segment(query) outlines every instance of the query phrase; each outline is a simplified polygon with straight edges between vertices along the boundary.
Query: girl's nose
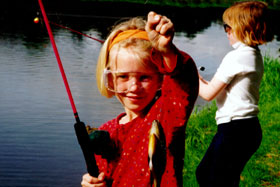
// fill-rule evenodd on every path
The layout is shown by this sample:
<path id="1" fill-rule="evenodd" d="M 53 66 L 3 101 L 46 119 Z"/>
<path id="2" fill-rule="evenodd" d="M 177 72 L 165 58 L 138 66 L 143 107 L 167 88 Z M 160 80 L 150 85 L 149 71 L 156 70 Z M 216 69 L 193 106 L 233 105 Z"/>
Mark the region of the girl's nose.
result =
<path id="1" fill-rule="evenodd" d="M 134 79 L 131 83 L 128 91 L 132 92 L 139 91 L 137 90 L 141 89 L 142 86 L 141 85 L 139 81 L 135 80 Z"/>

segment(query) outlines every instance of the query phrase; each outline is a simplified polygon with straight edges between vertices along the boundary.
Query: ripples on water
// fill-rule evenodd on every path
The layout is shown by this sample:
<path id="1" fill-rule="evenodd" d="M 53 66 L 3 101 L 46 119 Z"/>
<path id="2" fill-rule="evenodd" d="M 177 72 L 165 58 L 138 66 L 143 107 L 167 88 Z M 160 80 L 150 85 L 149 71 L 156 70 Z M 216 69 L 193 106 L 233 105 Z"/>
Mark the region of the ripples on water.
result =
<path id="1" fill-rule="evenodd" d="M 12 29 L 5 27 L 0 34 L 0 138 L 0 186 L 51 186 L 80 186 L 81 175 L 86 172 L 84 160 L 73 129 L 74 119 L 72 112 L 52 48 L 47 35 L 43 29 L 22 31 L 18 28 L 11 25 Z M 98 126 L 122 112 L 122 108 L 116 99 L 108 99 L 101 97 L 96 89 L 95 80 L 95 65 L 101 44 L 88 38 L 82 37 L 65 30 L 54 28 L 54 33 L 56 42 L 80 117 L 85 123 Z M 211 78 L 223 57 L 231 48 L 228 44 L 223 28 L 220 23 L 215 21 L 207 27 L 191 34 L 179 29 L 174 38 L 174 43 L 181 49 L 188 52 L 194 59 L 198 66 L 206 66 L 206 71 L 200 73 L 207 78 Z M 269 52 L 276 56 L 279 55 L 278 50 L 280 46 L 278 40 L 262 48 L 264 53 Z M 101 39 L 103 34 L 97 30 L 107 30 L 104 28 L 84 29 L 84 33 Z M 197 104 L 203 104 L 200 99 Z"/>
<path id="2" fill-rule="evenodd" d="M 0 186 L 79 186 L 82 173 L 86 172 L 83 157 L 75 136 L 73 127 L 74 121 L 71 109 L 53 52 L 50 44 L 28 44 L 28 48 L 20 38 L 9 40 L 14 37 L 10 35 L 1 37 L 0 56 L 0 112 Z M 121 111 L 121 107 L 113 101 L 101 97 L 95 88 L 95 81 L 94 74 L 96 55 L 99 50 L 101 45 L 89 39 L 84 39 L 80 41 L 72 39 L 71 33 L 62 30 L 55 33 L 55 37 L 60 53 L 76 105 L 81 118 L 85 123 L 90 124 L 94 122 L 97 126 L 114 117 Z"/>

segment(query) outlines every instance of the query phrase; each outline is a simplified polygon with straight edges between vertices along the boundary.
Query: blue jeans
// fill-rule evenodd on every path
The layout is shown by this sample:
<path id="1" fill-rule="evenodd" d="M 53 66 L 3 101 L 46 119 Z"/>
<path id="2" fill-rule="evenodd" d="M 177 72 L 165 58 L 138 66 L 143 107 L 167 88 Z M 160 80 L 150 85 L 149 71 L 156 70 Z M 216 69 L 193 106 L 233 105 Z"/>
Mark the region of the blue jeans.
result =
<path id="1" fill-rule="evenodd" d="M 211 143 L 207 151 L 202 160 L 197 168 L 196 173 L 197 180 L 200 186 L 201 187 L 239 187 L 240 175 L 244 167 L 247 162 L 256 151 L 259 147 L 262 139 L 262 131 L 257 117 L 254 118 L 245 119 L 239 120 L 232 120 L 231 122 L 218 125 L 218 130 Z"/>

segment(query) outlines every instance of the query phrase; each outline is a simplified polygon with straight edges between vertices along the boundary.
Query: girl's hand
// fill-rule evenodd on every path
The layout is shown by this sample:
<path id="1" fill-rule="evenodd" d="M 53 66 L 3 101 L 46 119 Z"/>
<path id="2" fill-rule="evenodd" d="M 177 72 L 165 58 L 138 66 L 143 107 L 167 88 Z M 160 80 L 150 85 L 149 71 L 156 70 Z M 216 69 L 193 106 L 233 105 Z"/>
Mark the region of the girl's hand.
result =
<path id="1" fill-rule="evenodd" d="M 173 50 L 173 45 L 172 41 L 174 36 L 174 26 L 170 19 L 164 16 L 157 14 L 154 12 L 150 12 L 148 15 L 147 23 L 145 28 L 151 42 L 152 42 L 153 48 L 160 52 L 164 54 L 170 52 L 170 50 Z"/>
<path id="2" fill-rule="evenodd" d="M 174 26 L 170 19 L 164 16 L 154 13 L 156 12 L 151 12 L 148 14 L 148 18 L 147 23 L 145 29 L 148 34 L 150 40 L 154 49 L 159 52 L 161 56 L 162 56 L 165 63 L 165 66 L 169 69 L 166 71 L 172 72 L 176 66 L 177 59 L 176 50 L 177 50 L 172 41 L 173 41 L 174 33 Z"/>
<path id="3" fill-rule="evenodd" d="M 83 187 L 106 187 L 105 175 L 104 172 L 101 172 L 98 177 L 99 178 L 93 177 L 90 175 L 88 173 L 83 175 L 81 185 Z"/>

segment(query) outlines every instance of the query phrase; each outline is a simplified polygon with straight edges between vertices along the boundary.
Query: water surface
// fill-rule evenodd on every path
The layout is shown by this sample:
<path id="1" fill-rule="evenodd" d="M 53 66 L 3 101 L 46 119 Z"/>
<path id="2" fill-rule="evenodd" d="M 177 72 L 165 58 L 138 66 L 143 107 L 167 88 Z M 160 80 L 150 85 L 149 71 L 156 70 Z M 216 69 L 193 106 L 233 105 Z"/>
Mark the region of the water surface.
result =
<path id="1" fill-rule="evenodd" d="M 43 25 L 33 23 L 33 18 L 37 15 L 38 7 L 32 4 L 21 7 L 26 13 L 13 9 L 8 9 L 1 14 L 0 41 L 0 149 L 0 186 L 6 187 L 11 186 L 48 186 L 52 187 L 59 186 L 80 186 L 81 176 L 86 170 L 82 153 L 76 139 L 73 126 L 74 120 L 72 112 L 52 48 L 47 34 Z M 52 26 L 56 42 L 81 120 L 88 124 L 98 126 L 122 112 L 122 108 L 116 99 L 108 99 L 101 97 L 97 90 L 95 80 L 95 67 L 101 44 L 91 39 L 78 35 L 67 30 Z M 213 16 L 203 17 L 206 9 L 197 9 L 192 12 L 169 12 L 161 7 L 158 11 L 166 13 L 175 19 L 176 32 L 174 42 L 178 48 L 189 53 L 199 66 L 206 66 L 206 71 L 200 73 L 208 79 L 210 79 L 219 65 L 223 57 L 231 48 L 224 33 L 219 16 L 222 10 L 207 10 L 207 14 Z M 78 6 L 70 6 L 65 9 L 60 9 L 62 5 L 53 7 L 49 5 L 45 10 L 49 10 L 49 19 L 77 30 L 102 40 L 106 37 L 108 27 L 121 17 L 134 16 L 140 12 L 118 13 L 103 10 L 93 13 L 89 7 L 82 4 Z M 279 56 L 280 42 L 275 40 L 271 43 L 262 47 L 262 53 L 271 55 L 275 57 Z M 145 16 L 149 9 L 148 6 L 141 14 Z M 197 105 L 205 104 L 199 98 Z"/>

